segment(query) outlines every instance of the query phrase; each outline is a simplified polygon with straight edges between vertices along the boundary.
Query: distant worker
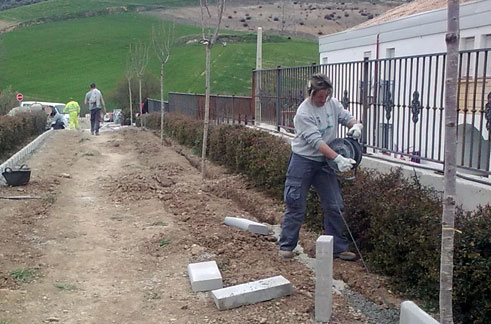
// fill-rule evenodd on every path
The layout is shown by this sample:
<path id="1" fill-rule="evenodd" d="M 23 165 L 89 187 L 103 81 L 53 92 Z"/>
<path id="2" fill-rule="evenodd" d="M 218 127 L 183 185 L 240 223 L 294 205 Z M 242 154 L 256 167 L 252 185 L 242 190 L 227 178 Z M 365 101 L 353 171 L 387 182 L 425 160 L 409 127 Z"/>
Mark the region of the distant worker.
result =
<path id="1" fill-rule="evenodd" d="M 80 113 L 80 107 L 78 103 L 72 98 L 70 98 L 63 111 L 69 113 L 69 129 L 78 129 L 79 127 L 78 117 Z"/>
<path id="2" fill-rule="evenodd" d="M 51 118 L 50 128 L 53 128 L 54 130 L 65 129 L 65 122 L 61 113 L 58 113 L 57 109 L 54 107 L 49 107 L 46 109 L 50 109 L 51 113 L 50 111 L 49 117 Z"/>
<path id="3" fill-rule="evenodd" d="M 102 121 L 101 114 L 102 109 L 104 113 L 106 112 L 105 105 L 102 94 L 96 87 L 95 82 L 90 85 L 90 91 L 86 94 L 84 103 L 89 105 L 91 126 L 91 134 L 99 135 L 100 122 Z"/>

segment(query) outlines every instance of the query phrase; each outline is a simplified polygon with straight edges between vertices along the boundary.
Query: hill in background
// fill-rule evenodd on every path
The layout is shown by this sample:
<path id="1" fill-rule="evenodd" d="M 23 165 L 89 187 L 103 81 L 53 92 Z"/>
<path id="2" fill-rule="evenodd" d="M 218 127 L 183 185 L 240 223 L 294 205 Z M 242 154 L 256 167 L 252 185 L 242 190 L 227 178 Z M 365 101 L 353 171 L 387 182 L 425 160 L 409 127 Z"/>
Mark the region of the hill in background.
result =
<path id="1" fill-rule="evenodd" d="M 45 0 L 2 0 L 0 3 L 0 11 L 5 10 L 11 9 L 17 7 L 33 4 L 38 2 L 47 1 Z"/>
<path id="2" fill-rule="evenodd" d="M 313 1 L 254 1 L 250 0 L 242 1 L 227 1 L 222 24 L 223 28 L 237 31 L 254 32 L 261 26 L 264 31 L 297 37 L 301 37 L 316 40 L 318 36 L 339 32 L 370 20 L 399 5 L 406 1 Z M 178 8 L 151 11 L 150 13 L 166 19 L 175 19 L 181 23 L 197 25 L 201 25 L 201 15 L 199 5 L 194 7 Z M 216 24 L 211 18 L 210 23 Z M 216 9 L 210 5 L 211 10 Z"/>

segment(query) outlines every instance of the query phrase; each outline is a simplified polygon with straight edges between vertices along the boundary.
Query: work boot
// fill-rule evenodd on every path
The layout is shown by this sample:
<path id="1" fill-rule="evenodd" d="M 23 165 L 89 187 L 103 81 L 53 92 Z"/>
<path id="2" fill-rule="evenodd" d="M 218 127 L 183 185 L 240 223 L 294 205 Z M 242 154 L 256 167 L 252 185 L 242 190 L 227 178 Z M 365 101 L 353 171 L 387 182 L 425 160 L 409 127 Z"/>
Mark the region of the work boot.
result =
<path id="1" fill-rule="evenodd" d="M 292 251 L 284 250 L 279 250 L 279 256 L 281 256 L 281 257 L 286 259 L 290 259 L 294 257 L 294 253 Z"/>
<path id="2" fill-rule="evenodd" d="M 349 251 L 345 251 L 343 252 L 334 254 L 334 258 L 338 258 L 342 260 L 349 261 L 354 261 L 357 257 L 355 253 Z"/>

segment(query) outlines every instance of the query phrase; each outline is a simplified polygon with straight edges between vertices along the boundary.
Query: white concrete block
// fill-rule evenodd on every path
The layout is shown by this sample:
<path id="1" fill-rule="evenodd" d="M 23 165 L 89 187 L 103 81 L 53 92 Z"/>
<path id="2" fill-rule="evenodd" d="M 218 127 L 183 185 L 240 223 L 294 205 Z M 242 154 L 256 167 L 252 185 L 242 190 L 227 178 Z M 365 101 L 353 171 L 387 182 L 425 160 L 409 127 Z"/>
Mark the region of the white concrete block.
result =
<path id="1" fill-rule="evenodd" d="M 222 276 L 215 261 L 209 261 L 207 262 L 193 263 L 188 265 L 188 272 L 191 284 L 192 290 L 196 292 L 199 291 L 206 291 L 223 288 Z"/>
<path id="2" fill-rule="evenodd" d="M 211 291 L 211 293 L 218 310 L 224 310 L 269 300 L 289 295 L 292 293 L 292 285 L 287 279 L 282 276 L 277 276 L 248 283 L 247 283 Z"/>
<path id="3" fill-rule="evenodd" d="M 227 225 L 239 228 L 245 230 L 246 230 L 252 233 L 263 235 L 268 235 L 269 233 L 269 228 L 267 225 L 252 221 L 247 219 L 241 218 L 229 217 L 225 217 L 224 223 Z"/>
<path id="4" fill-rule="evenodd" d="M 316 277 L 315 290 L 315 320 L 321 322 L 329 322 L 332 313 L 333 291 L 333 248 L 334 240 L 333 236 L 323 235 L 316 240 L 316 254 L 315 273 Z"/>
<path id="5" fill-rule="evenodd" d="M 438 324 L 439 322 L 437 321 L 421 309 L 414 303 L 411 301 L 405 301 L 401 303 L 400 324 Z"/>

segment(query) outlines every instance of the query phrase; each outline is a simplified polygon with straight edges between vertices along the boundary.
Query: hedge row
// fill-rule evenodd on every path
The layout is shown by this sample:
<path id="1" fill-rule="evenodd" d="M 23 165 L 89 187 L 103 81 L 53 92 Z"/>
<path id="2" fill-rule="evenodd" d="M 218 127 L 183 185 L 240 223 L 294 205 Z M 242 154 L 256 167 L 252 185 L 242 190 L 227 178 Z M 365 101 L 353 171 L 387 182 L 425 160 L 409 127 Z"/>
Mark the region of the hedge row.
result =
<path id="1" fill-rule="evenodd" d="M 43 112 L 38 112 L 36 113 L 22 113 L 15 116 L 5 116 L 7 115 L 0 116 L 0 157 L 24 142 L 31 137 L 42 133 L 45 129 L 47 120 L 47 115 Z"/>
<path id="2" fill-rule="evenodd" d="M 423 300 L 433 307 L 438 307 L 442 204 L 437 192 L 420 184 L 417 178 L 405 179 L 399 170 L 384 175 L 373 171 L 361 170 L 354 182 L 342 182 L 346 218 L 351 230 L 372 270 L 391 276 L 391 285 L 402 292 Z M 455 248 L 454 263 L 454 316 L 459 323 L 486 323 L 491 316 L 491 237 L 489 232 L 491 227 L 491 207 L 487 205 L 472 212 L 457 211 Z M 234 171 L 247 174 L 258 186 L 265 189 L 276 198 L 281 198 L 290 149 L 283 140 L 263 132 L 235 125 L 210 126 L 208 149 L 209 159 Z M 203 129 L 202 122 L 181 115 L 167 114 L 164 122 L 165 132 L 181 144 L 194 148 L 196 153 L 200 153 Z M 306 223 L 311 229 L 322 231 L 322 214 L 317 194 L 313 190 L 309 195 Z M 159 115 L 147 116 L 149 127 L 160 129 Z"/>

